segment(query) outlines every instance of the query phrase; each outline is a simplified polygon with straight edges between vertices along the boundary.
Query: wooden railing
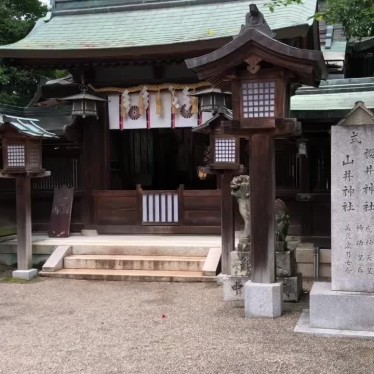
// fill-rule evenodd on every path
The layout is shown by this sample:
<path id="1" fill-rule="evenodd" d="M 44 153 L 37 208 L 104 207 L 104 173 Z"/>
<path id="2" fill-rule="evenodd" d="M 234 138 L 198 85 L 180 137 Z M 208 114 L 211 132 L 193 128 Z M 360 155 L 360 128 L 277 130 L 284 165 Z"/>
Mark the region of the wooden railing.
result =
<path id="1" fill-rule="evenodd" d="M 182 201 L 181 196 L 181 191 L 183 191 L 183 185 L 177 191 L 166 191 L 162 190 L 156 191 L 143 190 L 138 184 L 137 190 L 141 197 L 142 225 L 176 225 L 180 224 L 181 215 L 180 214 L 180 210 Z"/>
<path id="2" fill-rule="evenodd" d="M 144 190 L 138 185 L 136 190 L 113 190 L 93 191 L 92 196 L 94 205 L 93 224 L 102 233 L 215 233 L 219 233 L 220 227 L 220 190 L 184 190 L 182 185 L 176 190 Z"/>

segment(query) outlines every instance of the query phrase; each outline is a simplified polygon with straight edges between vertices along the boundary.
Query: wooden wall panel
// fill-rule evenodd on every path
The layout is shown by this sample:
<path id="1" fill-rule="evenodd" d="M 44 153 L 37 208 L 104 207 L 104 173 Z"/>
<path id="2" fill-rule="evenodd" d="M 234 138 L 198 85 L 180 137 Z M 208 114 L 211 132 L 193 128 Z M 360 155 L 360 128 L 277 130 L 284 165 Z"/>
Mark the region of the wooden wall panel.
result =
<path id="1" fill-rule="evenodd" d="M 190 226 L 198 225 L 211 226 L 220 226 L 221 222 L 221 218 L 220 211 L 207 211 L 201 210 L 199 211 L 185 211 L 184 217 L 184 221 L 185 225 Z"/>
<path id="2" fill-rule="evenodd" d="M 96 212 L 96 221 L 98 225 L 136 225 L 137 221 L 136 210 L 124 209 L 114 209 L 110 210 L 106 209 L 98 209 Z"/>
<path id="3" fill-rule="evenodd" d="M 92 195 L 94 208 L 94 225 L 137 225 L 137 220 L 139 207 L 138 206 L 138 196 L 136 191 L 93 191 Z"/>

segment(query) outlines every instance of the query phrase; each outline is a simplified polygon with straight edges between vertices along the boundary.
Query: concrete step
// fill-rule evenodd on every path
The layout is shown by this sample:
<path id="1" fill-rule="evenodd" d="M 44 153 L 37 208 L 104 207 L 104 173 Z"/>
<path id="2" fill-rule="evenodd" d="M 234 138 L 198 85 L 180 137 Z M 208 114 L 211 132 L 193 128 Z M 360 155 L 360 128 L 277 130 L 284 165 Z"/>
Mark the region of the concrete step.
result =
<path id="1" fill-rule="evenodd" d="M 205 257 L 209 254 L 209 249 L 213 247 L 208 245 L 190 246 L 181 242 L 172 244 L 165 242 L 156 243 L 154 244 L 146 243 L 139 241 L 139 245 L 129 244 L 123 245 L 119 244 L 113 245 L 108 245 L 101 243 L 86 245 L 82 244 L 76 245 L 72 245 L 72 255 L 125 255 L 148 256 L 198 256 Z"/>
<path id="2" fill-rule="evenodd" d="M 120 255 L 75 255 L 64 257 L 64 269 L 102 269 L 125 270 L 149 270 L 172 271 L 191 271 L 195 272 L 202 271 L 206 257 L 196 256 L 154 256 Z"/>
<path id="3" fill-rule="evenodd" d="M 182 271 L 168 271 L 146 270 L 118 270 L 96 269 L 64 269 L 54 272 L 49 272 L 41 271 L 38 275 L 48 277 L 77 279 L 96 280 L 119 281 L 154 281 L 158 282 L 162 281 L 169 282 L 215 282 L 216 278 L 215 276 L 203 276 L 202 272 Z"/>

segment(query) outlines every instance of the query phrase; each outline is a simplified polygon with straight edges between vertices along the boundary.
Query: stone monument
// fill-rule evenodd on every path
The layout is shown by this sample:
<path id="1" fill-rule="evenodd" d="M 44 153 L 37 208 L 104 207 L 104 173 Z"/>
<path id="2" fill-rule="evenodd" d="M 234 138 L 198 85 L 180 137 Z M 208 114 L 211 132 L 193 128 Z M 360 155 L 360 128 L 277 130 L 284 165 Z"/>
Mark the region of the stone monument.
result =
<path id="1" fill-rule="evenodd" d="M 307 312 L 303 314 L 295 331 L 347 336 L 374 337 L 374 199 L 374 114 L 367 109 L 362 102 L 358 102 L 351 113 L 331 130 L 331 188 L 332 240 L 332 283 L 322 282 L 315 283 L 310 294 L 310 307 L 309 322 Z"/>

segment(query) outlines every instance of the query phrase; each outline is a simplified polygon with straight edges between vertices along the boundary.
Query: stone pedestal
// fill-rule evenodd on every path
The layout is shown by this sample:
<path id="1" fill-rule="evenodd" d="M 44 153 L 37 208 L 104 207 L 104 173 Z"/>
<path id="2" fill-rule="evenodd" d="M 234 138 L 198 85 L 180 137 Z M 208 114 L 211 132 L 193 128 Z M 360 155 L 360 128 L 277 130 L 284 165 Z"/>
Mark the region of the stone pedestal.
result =
<path id="1" fill-rule="evenodd" d="M 245 316 L 249 318 L 260 317 L 266 317 L 273 318 L 281 316 L 283 308 L 283 286 L 282 282 L 272 283 L 253 283 L 249 280 L 245 285 Z"/>
<path id="2" fill-rule="evenodd" d="M 288 250 L 286 251 L 277 251 L 276 254 L 276 271 L 277 277 L 288 277 L 293 275 L 295 270 L 295 250 Z"/>
<path id="3" fill-rule="evenodd" d="M 369 331 L 374 332 L 374 294 L 361 292 L 332 291 L 331 283 L 325 282 L 315 282 L 310 294 L 310 327 L 315 328 L 335 329 L 342 330 Z"/>
<path id="4" fill-rule="evenodd" d="M 283 301 L 292 302 L 298 302 L 302 294 L 303 289 L 302 286 L 302 275 L 301 273 L 297 273 L 293 276 L 287 277 L 277 278 L 277 281 L 282 282 L 283 282 Z"/>
<path id="5" fill-rule="evenodd" d="M 16 270 L 12 272 L 12 277 L 17 279 L 26 280 L 28 281 L 34 278 L 38 275 L 38 270 L 36 269 L 30 269 L 28 270 Z"/>
<path id="6" fill-rule="evenodd" d="M 245 277 L 241 276 L 238 277 L 229 275 L 221 275 L 220 279 L 223 285 L 224 295 L 224 301 L 240 301 L 244 300 L 244 288 L 246 283 L 249 279 L 249 277 Z"/>
<path id="7" fill-rule="evenodd" d="M 296 265 L 295 250 L 289 250 L 285 251 L 280 251 L 276 252 L 276 271 L 277 281 L 283 281 L 283 301 L 297 302 L 302 294 L 302 275 L 299 273 L 295 273 Z"/>

